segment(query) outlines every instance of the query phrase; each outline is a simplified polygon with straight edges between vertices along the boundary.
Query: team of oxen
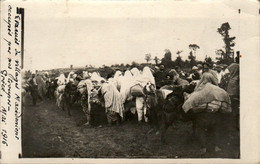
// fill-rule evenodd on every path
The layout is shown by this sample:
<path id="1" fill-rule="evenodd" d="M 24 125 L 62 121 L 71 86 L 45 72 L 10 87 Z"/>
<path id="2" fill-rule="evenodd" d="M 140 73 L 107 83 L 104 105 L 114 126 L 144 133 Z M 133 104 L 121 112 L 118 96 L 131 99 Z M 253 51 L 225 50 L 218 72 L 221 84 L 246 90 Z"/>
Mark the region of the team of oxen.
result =
<path id="1" fill-rule="evenodd" d="M 138 119 L 138 123 L 145 122 L 149 122 L 153 129 L 161 133 L 161 141 L 165 143 L 165 134 L 168 127 L 176 120 L 189 121 L 193 121 L 193 132 L 198 134 L 199 140 L 201 134 L 203 134 L 205 129 L 201 123 L 200 119 L 204 119 L 204 113 L 210 113 L 210 116 L 206 115 L 209 119 L 217 120 L 221 114 L 221 116 L 231 112 L 230 104 L 230 100 L 226 91 L 212 84 L 205 84 L 204 88 L 202 92 L 199 91 L 197 95 L 192 93 L 198 82 L 199 81 L 193 81 L 183 87 L 179 85 L 170 85 L 159 88 L 156 88 L 155 80 L 153 70 L 146 66 L 141 70 L 133 68 L 124 72 L 116 71 L 115 74 L 104 78 L 97 72 L 90 73 L 84 70 L 80 76 L 73 72 L 70 72 L 67 77 L 62 73 L 54 80 L 49 82 L 48 86 L 49 90 L 47 92 L 49 96 L 55 95 L 57 107 L 64 110 L 67 110 L 69 115 L 70 115 L 71 106 L 76 102 L 80 102 L 83 110 L 86 115 L 87 119 L 86 125 L 90 125 L 91 116 L 90 113 L 94 104 L 97 104 L 105 109 L 109 126 L 114 122 L 118 123 L 124 121 L 128 112 L 135 114 L 137 112 Z M 192 101 L 198 94 L 208 98 L 207 102 L 196 106 L 197 110 L 193 110 L 194 106 L 194 101 Z M 44 92 L 45 85 L 42 85 L 42 89 L 40 86 L 40 92 Z M 44 80 L 37 80 L 38 84 L 43 83 Z M 203 147 L 205 147 L 205 141 L 201 140 Z M 173 71 L 173 76 L 177 75 L 176 71 Z M 215 98 L 220 98 L 218 103 Z M 212 90 L 217 91 L 212 94 Z M 218 125 L 212 125 L 217 127 Z"/>

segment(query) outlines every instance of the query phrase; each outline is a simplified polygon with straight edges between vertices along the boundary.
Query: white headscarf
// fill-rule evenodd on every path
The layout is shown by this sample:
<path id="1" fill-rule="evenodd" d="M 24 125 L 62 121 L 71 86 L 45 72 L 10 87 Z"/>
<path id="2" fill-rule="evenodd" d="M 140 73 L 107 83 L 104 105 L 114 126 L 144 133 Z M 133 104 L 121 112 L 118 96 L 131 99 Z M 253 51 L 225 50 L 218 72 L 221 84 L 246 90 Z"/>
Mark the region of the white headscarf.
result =
<path id="1" fill-rule="evenodd" d="M 66 83 L 66 79 L 64 74 L 63 73 L 59 75 L 61 76 L 57 77 L 58 80 L 57 83 L 59 85 L 64 85 Z"/>
<path id="2" fill-rule="evenodd" d="M 128 70 L 126 71 L 125 72 L 123 78 L 126 79 L 132 79 L 133 77 L 132 73 Z"/>
<path id="3" fill-rule="evenodd" d="M 152 73 L 150 68 L 146 66 L 143 68 L 142 75 L 142 79 L 146 81 L 144 82 L 149 82 L 154 85 L 155 85 L 155 79 Z"/>
<path id="4" fill-rule="evenodd" d="M 84 79 L 86 79 L 91 76 L 89 75 L 88 71 L 83 71 L 82 74 L 82 78 Z"/>
<path id="5" fill-rule="evenodd" d="M 96 81 L 100 83 L 103 79 L 105 82 L 105 79 L 100 76 L 97 72 L 93 72 L 90 79 L 93 81 Z"/>
<path id="6" fill-rule="evenodd" d="M 140 71 L 135 67 L 130 70 L 133 75 L 133 77 L 138 77 L 140 75 Z"/>
<path id="7" fill-rule="evenodd" d="M 122 76 L 121 85 L 120 93 L 121 95 L 123 100 L 123 104 L 127 99 L 131 99 L 130 89 L 134 84 L 134 79 L 132 73 L 128 70 L 126 71 L 125 72 L 123 78 Z"/>
<path id="8" fill-rule="evenodd" d="M 114 79 L 118 79 L 121 75 L 122 77 L 122 72 L 120 71 L 116 71 L 114 77 Z"/>

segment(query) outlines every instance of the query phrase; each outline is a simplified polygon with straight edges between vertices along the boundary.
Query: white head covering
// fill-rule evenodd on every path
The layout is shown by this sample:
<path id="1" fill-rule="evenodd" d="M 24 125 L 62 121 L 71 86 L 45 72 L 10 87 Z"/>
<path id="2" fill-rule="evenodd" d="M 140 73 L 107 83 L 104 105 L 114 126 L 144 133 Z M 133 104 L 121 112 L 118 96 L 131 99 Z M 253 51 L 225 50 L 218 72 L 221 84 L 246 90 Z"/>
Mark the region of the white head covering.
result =
<path id="1" fill-rule="evenodd" d="M 88 71 L 83 71 L 82 74 L 82 78 L 84 79 L 86 79 L 91 76 L 89 75 Z"/>
<path id="2" fill-rule="evenodd" d="M 61 76 L 58 77 L 58 79 L 65 79 L 65 75 L 63 73 L 59 75 Z"/>
<path id="3" fill-rule="evenodd" d="M 58 78 L 57 76 L 58 81 L 57 82 L 58 85 L 64 85 L 66 83 L 66 79 L 64 74 L 62 72 Z"/>
<path id="4" fill-rule="evenodd" d="M 134 84 L 134 78 L 132 74 L 128 69 L 127 71 L 125 71 L 123 78 L 122 76 L 121 86 L 120 93 L 122 97 L 124 103 L 127 99 L 131 99 L 130 89 Z"/>
<path id="5" fill-rule="evenodd" d="M 193 70 L 198 70 L 198 67 L 197 66 L 193 66 L 192 69 Z"/>
<path id="6" fill-rule="evenodd" d="M 78 76 L 77 75 L 76 73 L 72 75 L 73 80 L 74 79 Z"/>
<path id="7" fill-rule="evenodd" d="M 104 81 L 106 80 L 99 75 L 98 74 L 97 72 L 93 72 L 90 79 L 93 81 L 101 82 L 103 79 Z"/>
<path id="8" fill-rule="evenodd" d="M 130 70 L 133 75 L 133 77 L 138 77 L 140 75 L 140 71 L 135 67 Z"/>
<path id="9" fill-rule="evenodd" d="M 122 77 L 122 72 L 120 71 L 116 71 L 114 77 L 114 79 L 118 79 L 121 75 Z"/>
<path id="10" fill-rule="evenodd" d="M 154 85 L 155 85 L 155 80 L 150 68 L 146 66 L 143 68 L 142 77 L 144 81 L 145 79 L 145 82 L 149 82 Z"/>
<path id="11" fill-rule="evenodd" d="M 133 77 L 132 73 L 128 70 L 126 71 L 125 71 L 124 75 L 124 79 L 128 79 L 133 78 Z"/>

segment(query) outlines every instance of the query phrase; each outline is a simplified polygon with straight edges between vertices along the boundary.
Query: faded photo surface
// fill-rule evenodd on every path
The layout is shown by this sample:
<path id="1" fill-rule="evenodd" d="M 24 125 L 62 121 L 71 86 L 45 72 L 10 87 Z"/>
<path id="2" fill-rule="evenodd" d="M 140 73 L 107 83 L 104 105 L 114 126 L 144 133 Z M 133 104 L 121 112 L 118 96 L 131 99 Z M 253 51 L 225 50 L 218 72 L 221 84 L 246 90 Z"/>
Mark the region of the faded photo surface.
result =
<path id="1" fill-rule="evenodd" d="M 191 162 L 208 162 L 212 159 L 221 162 L 226 160 L 230 162 L 252 162 L 259 161 L 259 142 L 253 143 L 252 138 L 259 137 L 258 102 L 257 95 L 259 64 L 259 3 L 255 1 L 240 1 L 236 3 L 229 1 L 163 1 L 4 1 L 1 5 L 1 80 L 1 96 L 8 98 L 2 102 L 1 108 L 2 156 L 12 153 L 10 149 L 18 147 L 13 153 L 18 161 L 49 159 L 69 159 L 80 158 L 96 160 L 100 159 L 136 160 L 135 162 L 147 162 L 160 159 L 167 163 L 187 159 Z M 13 89 L 13 96 L 7 89 Z M 11 156 L 3 159 L 11 160 Z M 253 153 L 247 152 L 249 148 Z M 15 144 L 11 145 L 12 140 Z"/>

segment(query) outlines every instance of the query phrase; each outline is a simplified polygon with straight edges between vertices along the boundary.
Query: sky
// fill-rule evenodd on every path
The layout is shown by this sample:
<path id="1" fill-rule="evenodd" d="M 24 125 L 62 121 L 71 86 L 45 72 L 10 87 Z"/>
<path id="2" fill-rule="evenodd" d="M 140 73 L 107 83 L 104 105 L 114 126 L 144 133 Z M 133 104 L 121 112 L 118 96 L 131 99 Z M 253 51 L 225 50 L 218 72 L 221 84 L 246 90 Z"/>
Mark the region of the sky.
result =
<path id="1" fill-rule="evenodd" d="M 236 36 L 234 51 L 239 51 L 242 41 L 255 36 L 259 36 L 259 30 L 254 30 L 259 24 L 256 18 L 258 10 L 254 10 L 257 6 L 254 1 L 248 1 L 245 6 L 242 2 L 232 3 L 228 1 L 188 1 L 166 1 L 120 2 L 110 1 L 106 2 L 80 1 L 24 1 L 19 4 L 25 8 L 25 69 L 48 69 L 69 67 L 72 63 L 73 67 L 89 65 L 97 66 L 136 62 L 142 63 L 145 62 L 145 54 L 150 53 L 153 57 L 157 56 L 162 59 L 164 53 L 164 49 L 169 49 L 172 53 L 172 60 L 176 59 L 176 52 L 182 50 L 181 56 L 185 61 L 190 51 L 188 47 L 191 44 L 198 44 L 200 47 L 196 54 L 198 60 L 203 60 L 206 55 L 216 59 L 215 50 L 223 48 L 224 44 L 221 36 L 216 32 L 222 23 L 229 22 L 231 27 L 230 36 Z M 237 13 L 240 7 L 241 13 Z"/>

